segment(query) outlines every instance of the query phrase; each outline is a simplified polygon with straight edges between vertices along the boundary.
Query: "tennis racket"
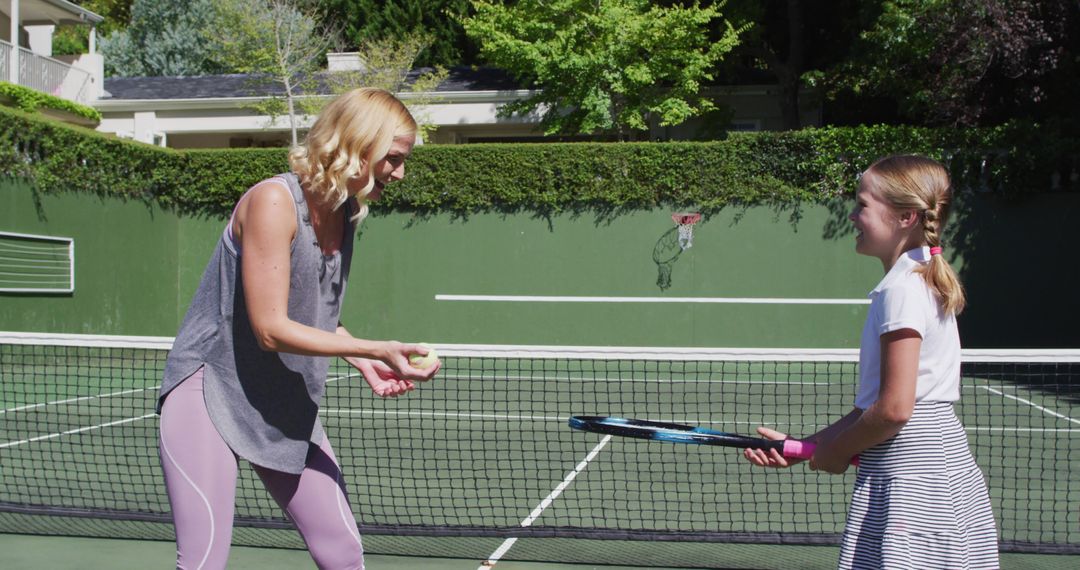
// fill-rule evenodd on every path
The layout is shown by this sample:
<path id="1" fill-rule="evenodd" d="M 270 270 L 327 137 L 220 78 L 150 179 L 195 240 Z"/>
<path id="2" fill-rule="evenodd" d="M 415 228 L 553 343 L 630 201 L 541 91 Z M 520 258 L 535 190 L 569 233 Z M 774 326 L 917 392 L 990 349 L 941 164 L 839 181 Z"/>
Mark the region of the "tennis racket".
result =
<path id="1" fill-rule="evenodd" d="M 771 440 L 727 433 L 688 425 L 604 416 L 573 416 L 569 420 L 570 427 L 579 430 L 597 433 L 666 442 L 711 445 L 744 449 L 749 448 L 766 450 L 775 449 L 785 458 L 809 459 L 817 446 L 813 443 L 793 439 L 781 440 Z M 857 465 L 857 458 L 853 458 L 852 464 Z"/>

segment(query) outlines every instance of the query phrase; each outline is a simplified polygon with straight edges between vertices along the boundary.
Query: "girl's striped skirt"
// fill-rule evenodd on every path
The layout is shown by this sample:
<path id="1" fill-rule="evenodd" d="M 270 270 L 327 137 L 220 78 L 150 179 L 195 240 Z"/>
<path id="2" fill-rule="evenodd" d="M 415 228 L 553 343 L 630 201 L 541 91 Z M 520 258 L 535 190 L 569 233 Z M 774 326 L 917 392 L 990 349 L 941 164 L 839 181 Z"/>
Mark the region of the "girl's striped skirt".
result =
<path id="1" fill-rule="evenodd" d="M 850 505 L 838 564 L 840 569 L 995 569 L 999 567 L 996 527 L 984 479 L 970 452 L 966 435 L 949 402 L 918 402 L 906 427 L 894 437 L 863 452 Z"/>

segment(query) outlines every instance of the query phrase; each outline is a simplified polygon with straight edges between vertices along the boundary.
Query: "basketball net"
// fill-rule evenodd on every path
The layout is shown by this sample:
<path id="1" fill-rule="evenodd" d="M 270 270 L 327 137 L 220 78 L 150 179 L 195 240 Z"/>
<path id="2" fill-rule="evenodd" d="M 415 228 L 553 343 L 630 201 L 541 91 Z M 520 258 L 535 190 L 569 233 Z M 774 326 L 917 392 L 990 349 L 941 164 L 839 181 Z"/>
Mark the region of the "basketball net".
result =
<path id="1" fill-rule="evenodd" d="M 676 213 L 671 215 L 673 220 L 678 226 L 678 241 L 680 248 L 684 251 L 692 247 L 693 231 L 694 226 L 701 218 L 701 213 Z"/>

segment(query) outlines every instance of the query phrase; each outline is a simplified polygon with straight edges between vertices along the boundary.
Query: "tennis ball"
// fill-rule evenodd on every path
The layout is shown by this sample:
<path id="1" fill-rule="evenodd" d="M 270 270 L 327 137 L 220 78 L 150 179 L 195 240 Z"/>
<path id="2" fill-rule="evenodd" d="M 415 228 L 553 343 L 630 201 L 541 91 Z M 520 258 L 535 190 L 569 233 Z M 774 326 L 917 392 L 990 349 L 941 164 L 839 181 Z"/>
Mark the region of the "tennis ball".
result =
<path id="1" fill-rule="evenodd" d="M 426 369 L 435 365 L 438 361 L 438 356 L 435 350 L 430 345 L 423 343 L 418 344 L 428 350 L 427 355 L 414 354 L 410 355 L 409 360 L 410 364 L 416 368 L 421 369 Z"/>

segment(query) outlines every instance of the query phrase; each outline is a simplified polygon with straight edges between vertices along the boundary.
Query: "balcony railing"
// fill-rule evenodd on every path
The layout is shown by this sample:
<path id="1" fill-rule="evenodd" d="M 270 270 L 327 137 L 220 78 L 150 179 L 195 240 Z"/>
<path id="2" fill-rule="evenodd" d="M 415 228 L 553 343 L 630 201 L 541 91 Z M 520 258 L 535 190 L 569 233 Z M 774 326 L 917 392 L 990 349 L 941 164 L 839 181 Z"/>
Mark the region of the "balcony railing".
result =
<path id="1" fill-rule="evenodd" d="M 18 84 L 83 104 L 88 104 L 92 97 L 92 83 L 90 73 L 49 57 L 42 56 L 24 48 L 19 47 Z M 12 43 L 0 40 L 0 81 L 11 81 L 10 71 Z"/>

